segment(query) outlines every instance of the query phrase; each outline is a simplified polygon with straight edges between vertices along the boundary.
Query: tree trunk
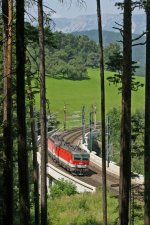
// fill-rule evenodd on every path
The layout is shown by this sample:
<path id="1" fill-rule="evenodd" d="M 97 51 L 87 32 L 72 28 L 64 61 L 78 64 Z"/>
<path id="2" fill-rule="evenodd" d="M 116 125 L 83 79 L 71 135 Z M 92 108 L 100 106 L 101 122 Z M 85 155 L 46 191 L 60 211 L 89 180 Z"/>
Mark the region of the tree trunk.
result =
<path id="1" fill-rule="evenodd" d="M 120 218 L 120 225 L 127 225 L 129 220 L 129 200 L 131 184 L 131 73 L 132 51 L 132 44 L 131 39 L 132 41 L 131 24 L 131 0 L 124 0 L 124 8 L 123 29 L 123 65 L 122 86 L 122 110 L 121 131 L 121 143 L 120 164 Z"/>
<path id="2" fill-rule="evenodd" d="M 19 194 L 20 216 L 20 224 L 23 225 L 28 225 L 30 220 L 29 216 L 30 216 L 29 198 L 29 194 L 28 171 L 28 155 L 26 145 L 26 123 L 25 102 L 25 58 L 24 27 L 24 0 L 16 0 L 16 65 L 17 87 L 17 115 L 18 137 L 18 159 L 19 181 Z"/>
<path id="3" fill-rule="evenodd" d="M 29 92 L 28 96 L 30 103 L 29 102 L 30 107 L 30 111 L 31 127 L 32 146 L 33 148 L 33 170 L 34 188 L 34 209 L 35 221 L 35 225 L 39 225 L 40 224 L 39 217 L 39 177 L 37 157 L 38 148 L 37 143 L 37 137 L 35 127 L 36 129 L 35 119 L 33 103 L 34 102 L 34 98 L 32 90 L 31 81 L 31 73 L 27 74 L 27 80 Z"/>
<path id="4" fill-rule="evenodd" d="M 144 164 L 145 182 L 145 197 L 144 195 L 145 201 L 145 208 L 144 223 L 145 225 L 149 225 L 150 223 L 150 0 L 147 0 L 146 15 L 147 16 L 146 21 L 147 30 L 146 41 L 146 80 L 145 85 L 146 83 L 145 94 L 145 143 L 144 160 Z"/>
<path id="5" fill-rule="evenodd" d="M 102 188 L 103 194 L 102 192 L 103 198 L 103 224 L 106 225 L 107 225 L 107 195 L 106 178 L 106 158 L 105 137 L 105 92 L 104 75 L 104 64 L 103 49 L 103 45 L 102 28 L 101 13 L 100 0 L 97 0 L 97 10 L 98 28 L 99 41 L 100 57 L 100 68 L 101 92 L 101 117 L 102 135 Z"/>
<path id="6" fill-rule="evenodd" d="M 12 60 L 12 0 L 3 0 L 2 2 L 3 24 L 3 55 L 4 87 L 4 106 L 3 123 L 3 127 L 4 149 L 4 158 L 3 183 L 3 224 L 8 225 L 12 225 L 13 223 L 13 166 L 12 147 L 13 149 L 12 140 L 12 106 L 11 108 L 12 102 L 11 90 Z"/>
<path id="7" fill-rule="evenodd" d="M 46 96 L 45 91 L 46 93 L 45 82 L 45 59 L 44 40 L 44 34 L 43 15 L 43 4 L 42 0 L 38 0 L 38 13 L 39 33 L 39 58 L 40 66 L 39 70 L 40 74 L 40 123 L 41 143 L 41 224 L 43 225 L 47 225 L 47 193 L 46 176 L 46 172 L 47 154 L 47 143 L 46 124 Z"/>

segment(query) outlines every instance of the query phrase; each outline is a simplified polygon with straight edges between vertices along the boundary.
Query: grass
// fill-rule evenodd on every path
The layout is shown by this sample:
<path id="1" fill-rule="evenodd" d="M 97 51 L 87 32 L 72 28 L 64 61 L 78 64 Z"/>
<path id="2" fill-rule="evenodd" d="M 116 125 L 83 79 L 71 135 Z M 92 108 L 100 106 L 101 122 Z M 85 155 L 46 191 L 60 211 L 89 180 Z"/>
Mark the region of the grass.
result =
<path id="1" fill-rule="evenodd" d="M 48 207 L 50 212 L 49 219 L 50 220 L 52 225 L 89 225 L 87 224 L 96 225 L 102 225 L 102 211 L 101 200 L 99 199 L 102 199 L 101 193 L 99 190 L 98 192 L 90 194 L 89 193 L 77 194 L 73 196 L 69 197 L 70 196 L 64 196 L 58 199 L 52 200 L 49 201 Z M 114 208 L 117 204 L 117 201 L 113 200 L 113 204 Z M 111 210 L 111 215 L 112 215 L 112 211 Z M 115 218 L 115 213 L 114 216 Z"/>
<path id="2" fill-rule="evenodd" d="M 48 207 L 49 213 L 48 218 L 49 224 L 54 225 L 101 225 L 103 224 L 102 219 L 103 221 L 102 208 L 102 195 L 101 190 L 96 191 L 98 192 L 93 193 L 89 193 L 77 194 L 73 196 L 69 197 L 70 196 L 63 196 L 54 200 L 50 199 L 49 200 Z M 118 199 L 113 196 L 113 194 L 109 193 L 108 194 L 108 225 L 113 225 L 117 223 L 113 223 L 118 220 L 119 213 L 118 210 Z M 143 218 L 139 216 L 141 215 L 142 217 L 142 211 L 141 209 L 136 211 L 135 215 L 136 213 L 135 221 L 134 225 L 139 225 L 143 224 Z"/>
<path id="3" fill-rule="evenodd" d="M 62 79 L 55 79 L 48 76 L 46 80 L 47 94 L 48 101 L 49 99 L 51 112 L 57 112 L 58 120 L 63 120 L 64 112 L 64 105 L 66 104 L 68 120 L 69 121 L 72 114 L 81 114 L 81 109 L 83 105 L 85 105 L 86 113 L 86 117 L 87 123 L 89 120 L 89 112 L 91 105 L 96 105 L 97 109 L 97 120 L 100 120 L 100 88 L 99 69 L 89 69 L 88 71 L 89 79 L 85 80 L 77 80 L 77 81 Z M 105 72 L 105 85 L 106 109 L 106 113 L 110 111 L 113 107 L 120 108 L 121 106 L 121 94 L 118 93 L 118 87 L 108 83 L 107 77 L 114 74 L 111 72 Z M 132 92 L 132 111 L 140 110 L 144 110 L 144 87 L 135 92 Z M 136 79 L 142 83 L 144 83 L 144 77 L 136 77 Z M 39 96 L 37 96 L 36 101 L 37 106 L 39 109 Z"/>

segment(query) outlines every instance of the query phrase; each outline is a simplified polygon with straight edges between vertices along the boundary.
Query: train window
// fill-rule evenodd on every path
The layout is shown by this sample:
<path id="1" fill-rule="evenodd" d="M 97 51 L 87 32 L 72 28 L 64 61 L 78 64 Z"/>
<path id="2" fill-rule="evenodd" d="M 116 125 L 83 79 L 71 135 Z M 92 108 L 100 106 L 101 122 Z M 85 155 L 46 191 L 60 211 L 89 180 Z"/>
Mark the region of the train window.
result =
<path id="1" fill-rule="evenodd" d="M 80 155 L 74 155 L 74 160 L 89 160 L 89 155 L 82 155 L 78 154 Z"/>
<path id="2" fill-rule="evenodd" d="M 89 156 L 87 155 L 82 155 L 82 160 L 89 160 Z"/>
<path id="3" fill-rule="evenodd" d="M 81 160 L 81 155 L 74 155 L 74 160 Z"/>

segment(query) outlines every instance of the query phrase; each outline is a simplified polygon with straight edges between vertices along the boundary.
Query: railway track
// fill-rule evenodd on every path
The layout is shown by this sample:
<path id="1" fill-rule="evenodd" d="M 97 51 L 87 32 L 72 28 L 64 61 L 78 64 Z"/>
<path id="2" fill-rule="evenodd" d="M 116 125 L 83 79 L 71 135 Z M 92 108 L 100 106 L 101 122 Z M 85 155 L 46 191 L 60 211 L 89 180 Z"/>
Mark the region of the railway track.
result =
<path id="1" fill-rule="evenodd" d="M 82 136 L 82 129 L 80 129 L 76 131 L 71 133 L 66 136 L 65 136 L 64 140 L 67 142 L 68 142 L 73 145 L 78 145 L 80 140 Z M 89 128 L 85 128 L 85 132 L 89 132 Z"/>

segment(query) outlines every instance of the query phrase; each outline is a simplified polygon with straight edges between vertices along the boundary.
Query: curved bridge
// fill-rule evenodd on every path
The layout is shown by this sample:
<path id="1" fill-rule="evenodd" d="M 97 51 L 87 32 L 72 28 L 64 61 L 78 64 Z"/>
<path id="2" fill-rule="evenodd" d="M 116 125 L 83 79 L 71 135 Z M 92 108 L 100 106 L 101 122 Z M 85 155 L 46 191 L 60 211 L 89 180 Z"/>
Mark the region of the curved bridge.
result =
<path id="1" fill-rule="evenodd" d="M 77 192 L 81 193 L 84 192 L 94 192 L 96 191 L 96 187 L 93 186 L 88 184 L 87 183 L 80 180 L 69 174 L 64 172 L 60 169 L 55 167 L 56 166 L 49 164 L 51 163 L 47 163 L 47 183 L 48 193 L 50 193 L 49 186 L 52 182 L 52 180 L 57 180 L 64 179 L 64 180 L 72 182 L 76 187 Z M 39 152 L 38 151 L 37 158 L 39 164 L 40 166 L 41 161 L 41 157 Z M 39 174 L 40 176 L 40 171 Z M 40 178 L 39 180 L 41 180 Z"/>
<path id="2" fill-rule="evenodd" d="M 47 166 L 47 175 L 52 177 L 56 180 L 64 179 L 64 180 L 72 182 L 76 187 L 77 191 L 77 192 L 81 193 L 82 192 L 94 192 L 96 191 L 96 187 L 90 185 L 82 181 L 81 181 L 73 176 L 70 175 L 64 172 L 52 165 L 48 163 Z"/>
<path id="3" fill-rule="evenodd" d="M 76 186 L 77 192 L 81 193 L 82 192 L 95 192 L 97 187 L 101 186 L 101 172 L 100 172 L 102 165 L 102 159 L 94 154 L 92 151 L 90 154 L 90 162 L 96 166 L 98 169 L 95 175 L 96 181 L 89 184 L 88 182 L 87 184 L 87 179 L 86 177 L 83 179 L 82 180 L 67 173 L 62 170 L 62 169 L 55 166 L 50 163 L 47 164 L 47 183 L 48 191 L 50 194 L 49 187 L 52 182 L 52 180 L 58 180 L 63 179 L 69 181 L 70 181 Z M 116 186 L 115 191 L 116 189 L 118 193 L 119 178 L 119 174 L 120 170 L 119 166 L 115 165 L 115 164 L 110 162 L 109 165 L 110 166 L 106 168 L 107 172 L 107 176 L 108 182 L 110 187 Z M 143 184 L 144 178 L 143 180 L 143 176 L 141 176 L 131 180 L 134 183 Z M 40 168 L 41 160 L 40 152 L 40 148 L 39 146 L 39 151 L 37 154 L 37 158 Z M 86 145 L 80 144 L 80 147 L 86 149 L 87 147 Z M 40 142 L 40 137 L 39 139 L 39 144 Z M 39 174 L 40 176 L 40 172 L 39 170 Z"/>

